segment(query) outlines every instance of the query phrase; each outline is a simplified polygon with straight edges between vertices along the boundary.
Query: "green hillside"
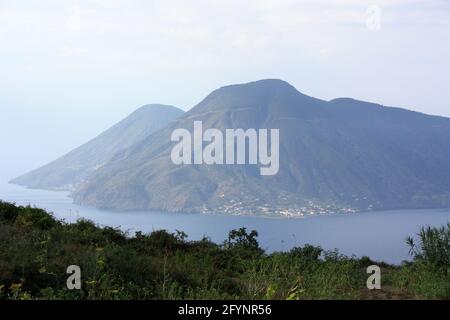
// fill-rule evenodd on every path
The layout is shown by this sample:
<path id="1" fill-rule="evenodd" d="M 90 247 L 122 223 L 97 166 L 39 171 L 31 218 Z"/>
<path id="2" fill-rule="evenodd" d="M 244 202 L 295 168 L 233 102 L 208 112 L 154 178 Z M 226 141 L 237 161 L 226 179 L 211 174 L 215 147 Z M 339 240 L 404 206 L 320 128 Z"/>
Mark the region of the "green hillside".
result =
<path id="1" fill-rule="evenodd" d="M 174 235 L 162 230 L 146 234 L 138 233 L 130 235 L 109 227 L 101 228 L 86 220 L 80 220 L 74 224 L 68 224 L 54 219 L 52 215 L 40 209 L 0 202 L 0 299 L 283 299 L 450 299 L 450 252 L 449 248 L 450 224 L 440 229 L 424 229 L 417 244 L 410 243 L 414 261 L 397 266 L 372 261 L 366 257 L 358 259 L 344 256 L 335 251 L 324 251 L 319 247 L 307 246 L 295 248 L 290 251 L 267 254 L 258 246 L 257 232 L 243 229 L 231 231 L 228 240 L 221 244 L 216 244 L 206 239 L 191 242 L 181 230 Z M 373 264 L 380 265 L 382 272 L 382 290 L 369 291 L 366 287 L 366 268 Z M 67 290 L 66 285 L 67 276 L 66 270 L 69 265 L 77 265 L 81 267 L 82 290 Z"/>

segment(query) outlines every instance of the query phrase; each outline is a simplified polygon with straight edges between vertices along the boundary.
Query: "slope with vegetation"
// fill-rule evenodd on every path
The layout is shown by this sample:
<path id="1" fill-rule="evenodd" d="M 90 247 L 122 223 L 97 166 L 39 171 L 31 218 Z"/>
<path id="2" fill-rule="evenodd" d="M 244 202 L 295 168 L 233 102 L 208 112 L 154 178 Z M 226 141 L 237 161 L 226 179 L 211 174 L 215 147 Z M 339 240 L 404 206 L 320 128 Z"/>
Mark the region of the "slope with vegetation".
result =
<path id="1" fill-rule="evenodd" d="M 291 299 L 390 299 L 399 298 L 450 299 L 450 257 L 449 246 L 450 224 L 440 229 L 423 229 L 418 243 L 408 239 L 414 259 L 399 266 L 376 263 L 382 267 L 382 290 L 370 291 L 366 288 L 366 267 L 375 263 L 366 257 L 358 259 L 341 255 L 338 251 L 325 251 L 321 248 L 308 245 L 295 248 L 290 251 L 267 254 L 259 247 L 256 231 L 248 232 L 244 228 L 231 231 L 227 240 L 220 246 L 205 238 L 199 241 L 189 241 L 186 234 L 180 231 L 172 234 L 162 230 L 146 234 L 137 232 L 133 237 L 119 230 L 107 227 L 102 228 L 85 219 L 72 224 L 56 220 L 50 213 L 38 208 L 22 207 L 0 201 L 0 299 Z M 70 291 L 66 287 L 66 270 L 69 265 L 80 265 L 82 274 L 82 289 Z"/>

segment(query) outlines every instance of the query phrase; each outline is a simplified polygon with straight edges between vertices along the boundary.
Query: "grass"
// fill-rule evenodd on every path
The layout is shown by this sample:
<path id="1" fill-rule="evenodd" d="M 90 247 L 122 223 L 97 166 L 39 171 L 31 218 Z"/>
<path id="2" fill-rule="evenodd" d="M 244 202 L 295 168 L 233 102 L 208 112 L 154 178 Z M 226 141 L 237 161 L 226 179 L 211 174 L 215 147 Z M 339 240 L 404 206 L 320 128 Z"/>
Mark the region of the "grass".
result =
<path id="1" fill-rule="evenodd" d="M 414 258 L 413 262 L 406 262 L 399 266 L 373 262 L 367 256 L 360 259 L 344 256 L 335 251 L 325 251 L 318 247 L 311 246 L 297 247 L 288 252 L 265 253 L 259 246 L 256 231 L 249 232 L 245 229 L 231 230 L 228 240 L 221 244 L 215 244 L 206 238 L 199 241 L 189 241 L 186 234 L 179 231 L 173 234 L 161 230 L 146 234 L 138 232 L 132 236 L 114 228 L 100 227 L 85 219 L 72 224 L 56 220 L 51 214 L 38 208 L 22 207 L 0 201 L 0 299 L 278 299 L 287 300 L 310 299 L 450 299 L 448 225 L 438 229 L 422 229 L 419 233 L 419 242 L 409 239 L 407 243 Z M 382 290 L 369 291 L 366 287 L 366 267 L 376 263 L 382 268 Z M 66 286 L 67 275 L 66 270 L 69 265 L 81 266 L 82 290 L 68 290 Z"/>

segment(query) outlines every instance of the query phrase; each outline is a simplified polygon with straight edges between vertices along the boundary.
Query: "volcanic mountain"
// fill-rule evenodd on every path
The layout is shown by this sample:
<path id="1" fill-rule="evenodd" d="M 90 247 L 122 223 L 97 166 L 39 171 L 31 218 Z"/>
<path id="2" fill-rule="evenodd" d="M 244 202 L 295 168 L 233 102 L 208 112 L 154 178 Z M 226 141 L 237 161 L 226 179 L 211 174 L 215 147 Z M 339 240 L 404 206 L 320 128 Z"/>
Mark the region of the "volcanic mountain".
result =
<path id="1" fill-rule="evenodd" d="M 262 80 L 249 83 L 223 87 L 213 92 L 189 111 L 159 130 L 122 150 L 109 159 L 92 162 L 81 170 L 84 181 L 72 194 L 76 203 L 108 209 L 125 210 L 158 210 L 170 212 L 191 212 L 298 216 L 317 213 L 393 209 L 447 207 L 450 202 L 450 119 L 346 98 L 324 101 L 303 94 L 282 80 Z M 278 175 L 260 176 L 258 165 L 175 165 L 169 156 L 175 143 L 170 141 L 174 129 L 183 128 L 192 132 L 194 121 L 203 121 L 203 128 L 232 129 L 279 129 L 280 162 Z M 37 182 L 32 185 L 54 185 L 69 181 L 80 181 L 78 163 L 67 156 L 57 163 L 64 163 L 70 179 L 53 179 L 52 174 L 60 172 L 55 164 L 37 172 L 46 172 L 50 177 L 33 180 L 33 173 L 17 182 Z"/>
<path id="2" fill-rule="evenodd" d="M 121 121 L 92 140 L 74 150 L 60 158 L 48 164 L 43 167 L 21 176 L 11 181 L 11 183 L 22 185 L 33 188 L 56 190 L 71 190 L 86 179 L 90 175 L 107 163 L 115 154 L 137 143 L 142 141 L 154 132 L 168 124 L 173 120 L 183 114 L 183 111 L 175 107 L 156 104 L 151 104 L 143 106 Z"/>

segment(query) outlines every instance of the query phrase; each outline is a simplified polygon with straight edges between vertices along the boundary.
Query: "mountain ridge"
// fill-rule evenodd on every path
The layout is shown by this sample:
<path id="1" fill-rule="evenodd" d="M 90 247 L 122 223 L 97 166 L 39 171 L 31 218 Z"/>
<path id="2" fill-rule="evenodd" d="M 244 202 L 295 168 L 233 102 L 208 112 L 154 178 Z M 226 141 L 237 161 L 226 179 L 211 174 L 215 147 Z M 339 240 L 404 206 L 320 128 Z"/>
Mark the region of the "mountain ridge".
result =
<path id="1" fill-rule="evenodd" d="M 75 186 L 83 181 L 93 172 L 98 169 L 112 158 L 115 154 L 141 140 L 182 114 L 182 110 L 176 107 L 162 104 L 148 104 L 142 106 L 134 111 L 128 116 L 92 139 L 59 158 L 37 169 L 11 180 L 10 183 L 26 186 L 32 188 L 55 190 L 72 190 Z"/>
<path id="2" fill-rule="evenodd" d="M 420 114 L 403 109 L 346 99 L 326 101 L 304 95 L 282 80 L 263 80 L 245 84 L 226 86 L 216 90 L 174 122 L 120 153 L 73 192 L 74 202 L 106 209 L 129 210 L 158 210 L 172 212 L 197 212 L 212 213 L 281 215 L 292 216 L 332 212 L 353 212 L 367 210 L 438 207 L 448 206 L 450 197 L 450 147 L 445 137 L 450 136 L 450 119 Z M 259 177 L 255 166 L 204 165 L 176 166 L 170 162 L 170 133 L 177 128 L 192 130 L 192 122 L 201 119 L 205 128 L 280 128 L 280 173 L 273 177 Z"/>

